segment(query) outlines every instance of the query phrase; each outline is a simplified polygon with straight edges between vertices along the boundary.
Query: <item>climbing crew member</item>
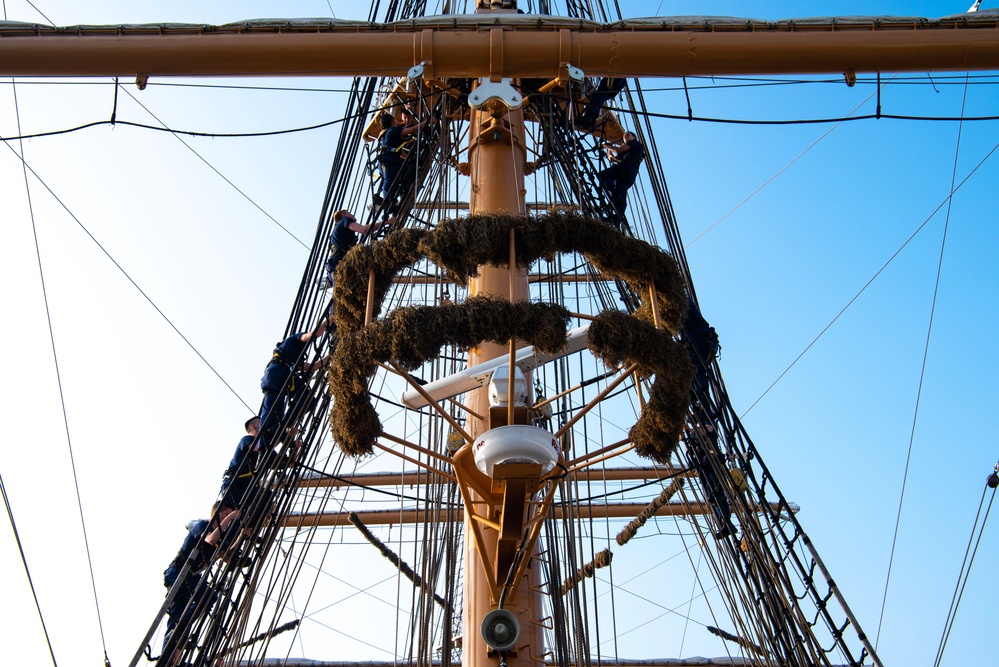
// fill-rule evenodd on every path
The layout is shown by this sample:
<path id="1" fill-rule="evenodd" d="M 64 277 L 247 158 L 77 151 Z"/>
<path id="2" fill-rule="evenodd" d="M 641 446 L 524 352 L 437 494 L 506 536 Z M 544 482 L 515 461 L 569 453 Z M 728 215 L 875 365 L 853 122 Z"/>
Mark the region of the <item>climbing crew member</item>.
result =
<path id="1" fill-rule="evenodd" d="M 334 212 L 334 227 L 329 239 L 329 246 L 331 255 L 326 264 L 327 287 L 332 288 L 335 282 L 335 269 L 347 252 L 358 243 L 358 234 L 366 234 L 371 230 L 378 230 L 384 225 L 392 225 L 396 220 L 395 216 L 384 222 L 376 222 L 371 225 L 365 225 L 358 223 L 354 215 L 345 209 Z"/>
<path id="2" fill-rule="evenodd" d="M 645 157 L 645 148 L 633 132 L 624 132 L 622 143 L 604 143 L 603 147 L 607 149 L 609 153 L 614 153 L 611 166 L 600 171 L 598 175 L 600 185 L 606 190 L 615 209 L 616 216 L 612 221 L 619 229 L 625 223 L 624 215 L 627 205 L 627 192 L 636 181 L 640 165 Z"/>
<path id="3" fill-rule="evenodd" d="M 620 78 L 604 77 L 600 81 L 595 91 L 589 95 L 589 100 L 583 111 L 576 119 L 576 125 L 581 128 L 592 129 L 603 107 L 609 102 L 613 100 L 626 84 L 627 78 Z"/>
<path id="4" fill-rule="evenodd" d="M 401 188 L 395 188 L 396 194 L 390 197 L 394 184 L 404 164 L 400 150 L 405 142 L 405 138 L 416 133 L 429 122 L 429 118 L 421 122 L 410 125 L 404 125 L 388 112 L 382 112 L 378 117 L 382 130 L 378 137 L 378 160 L 382 183 L 382 200 L 383 210 L 387 216 L 395 216 L 398 212 L 398 201 Z"/>
<path id="5" fill-rule="evenodd" d="M 211 561 L 216 548 L 232 521 L 238 519 L 239 513 L 223 507 L 217 501 L 212 508 L 213 520 L 192 520 L 187 524 L 188 532 L 178 553 L 164 572 L 164 584 L 169 592 L 179 577 L 185 565 L 188 565 L 188 571 L 168 607 L 167 612 L 168 617 L 160 664 L 171 667 L 179 662 L 184 643 L 173 642 L 174 629 L 188 625 L 200 601 L 194 598 L 202 573 Z M 202 591 L 211 590 L 206 585 Z"/>
<path id="6" fill-rule="evenodd" d="M 256 438 L 259 432 L 260 420 L 258 416 L 254 416 L 246 421 L 244 425 L 247 435 L 241 438 L 227 469 L 224 474 L 219 494 L 221 503 L 225 506 L 234 509 L 239 507 L 246 490 L 249 486 L 258 467 L 259 451 L 259 442 Z"/>
<path id="7" fill-rule="evenodd" d="M 417 124 L 416 118 L 412 108 L 407 105 L 401 109 L 401 124 L 404 128 L 411 127 Z M 405 159 L 406 155 L 401 156 Z M 405 146 L 408 142 L 404 142 Z"/>
<path id="8" fill-rule="evenodd" d="M 285 416 L 288 395 L 296 390 L 294 373 L 300 371 L 309 372 L 326 366 L 329 356 L 313 363 L 300 362 L 308 343 L 312 340 L 314 334 L 319 337 L 323 335 L 331 322 L 325 317 L 315 331 L 300 332 L 290 336 L 278 343 L 261 379 L 261 389 L 264 395 L 259 417 L 259 429 L 265 446 L 271 446 L 278 429 Z"/>
<path id="9" fill-rule="evenodd" d="M 259 473 L 265 468 L 275 468 L 289 466 L 296 460 L 305 443 L 293 436 L 292 444 L 280 455 L 269 449 L 264 452 L 260 451 L 260 441 L 256 437 L 259 432 L 259 417 L 253 416 L 244 424 L 248 435 L 241 438 L 224 476 L 219 495 L 221 506 L 230 510 L 247 508 L 252 505 L 258 489 Z M 254 515 L 248 514 L 248 528 L 252 528 Z M 263 505 L 270 504 L 265 501 Z"/>
<path id="10" fill-rule="evenodd" d="M 724 459 L 718 448 L 718 434 L 713 424 L 709 422 L 702 424 L 695 421 L 692 427 L 685 427 L 684 440 L 687 446 L 687 451 L 690 462 L 697 472 L 705 493 L 705 498 L 711 506 L 719 527 L 714 533 L 714 537 L 719 540 L 736 534 L 737 530 L 732 521 L 732 511 L 726 494 L 714 470 L 726 470 Z"/>
<path id="11" fill-rule="evenodd" d="M 707 397 L 705 393 L 709 387 L 709 368 L 711 363 L 717 355 L 719 348 L 718 336 L 714 328 L 706 321 L 694 300 L 688 296 L 688 305 L 687 314 L 682 325 L 680 339 L 687 350 L 695 369 L 695 376 L 692 386 L 692 401 L 706 402 Z"/>

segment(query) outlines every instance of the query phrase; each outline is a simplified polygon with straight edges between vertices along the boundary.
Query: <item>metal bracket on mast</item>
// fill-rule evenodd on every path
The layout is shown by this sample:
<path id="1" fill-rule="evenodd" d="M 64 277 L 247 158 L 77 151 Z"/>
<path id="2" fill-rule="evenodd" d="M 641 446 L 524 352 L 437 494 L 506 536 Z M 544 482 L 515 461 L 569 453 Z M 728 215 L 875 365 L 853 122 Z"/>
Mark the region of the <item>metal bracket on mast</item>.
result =
<path id="1" fill-rule="evenodd" d="M 558 86 L 571 81 L 578 83 L 582 83 L 585 78 L 585 74 L 583 70 L 566 63 L 560 63 L 559 76 L 539 88 L 538 93 L 546 93 Z"/>
<path id="2" fill-rule="evenodd" d="M 506 76 L 497 82 L 490 81 L 487 76 L 479 79 L 479 84 L 469 96 L 469 105 L 474 109 L 490 108 L 498 103 L 503 105 L 510 110 L 516 110 L 523 106 L 524 98 L 511 84 L 512 78 Z"/>
<path id="3" fill-rule="evenodd" d="M 423 77 L 424 73 L 426 62 L 424 61 L 408 69 L 407 77 L 411 80 L 417 80 Z"/>

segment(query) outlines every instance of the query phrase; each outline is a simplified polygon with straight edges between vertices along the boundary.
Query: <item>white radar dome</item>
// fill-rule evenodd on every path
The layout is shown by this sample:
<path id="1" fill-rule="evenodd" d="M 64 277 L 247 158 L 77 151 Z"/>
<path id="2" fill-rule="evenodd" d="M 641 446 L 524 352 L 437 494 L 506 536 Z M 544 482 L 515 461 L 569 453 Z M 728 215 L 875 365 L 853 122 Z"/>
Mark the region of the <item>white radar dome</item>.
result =
<path id="1" fill-rule="evenodd" d="M 541 464 L 543 474 L 553 469 L 558 459 L 560 451 L 557 440 L 549 431 L 531 425 L 509 425 L 495 428 L 480 434 L 473 444 L 473 454 L 477 469 L 492 478 L 493 466 L 502 463 L 524 463 Z"/>

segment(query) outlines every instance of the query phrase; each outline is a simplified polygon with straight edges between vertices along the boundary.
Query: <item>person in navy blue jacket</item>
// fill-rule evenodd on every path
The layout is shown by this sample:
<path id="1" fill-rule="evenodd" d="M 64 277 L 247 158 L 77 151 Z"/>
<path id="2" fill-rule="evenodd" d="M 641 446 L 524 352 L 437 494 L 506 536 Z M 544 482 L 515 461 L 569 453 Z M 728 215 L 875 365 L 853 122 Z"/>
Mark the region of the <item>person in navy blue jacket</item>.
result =
<path id="1" fill-rule="evenodd" d="M 258 416 L 253 416 L 245 422 L 244 426 L 247 434 L 241 438 L 227 469 L 224 474 L 220 492 L 220 496 L 224 505 L 233 508 L 238 507 L 248 487 L 257 468 L 260 447 L 259 442 L 256 438 L 259 432 L 260 420 Z"/>
<path id="2" fill-rule="evenodd" d="M 370 225 L 365 225 L 358 222 L 353 214 L 344 208 L 334 213 L 334 227 L 329 240 L 330 251 L 331 255 L 326 264 L 326 274 L 327 282 L 326 287 L 332 288 L 335 282 L 335 269 L 347 253 L 351 249 L 359 242 L 358 234 L 366 234 L 370 231 L 376 231 L 384 225 L 390 225 L 394 222 L 395 217 L 385 222 L 376 222 Z"/>
<path id="3" fill-rule="evenodd" d="M 381 194 L 383 211 L 389 216 L 395 216 L 398 211 L 398 202 L 404 189 L 401 182 L 397 184 L 399 174 L 404 164 L 404 158 L 401 151 L 406 143 L 406 139 L 416 133 L 435 117 L 429 117 L 420 122 L 413 122 L 407 125 L 395 118 L 393 114 L 386 111 L 378 115 L 378 121 L 382 129 L 378 137 L 377 160 L 381 177 Z"/>
<path id="4" fill-rule="evenodd" d="M 266 447 L 274 444 L 274 437 L 285 416 L 289 396 L 296 391 L 296 373 L 300 371 L 308 373 L 326 366 L 329 360 L 328 356 L 315 362 L 303 362 L 306 349 L 314 337 L 322 337 L 330 323 L 329 319 L 323 319 L 316 330 L 296 333 L 278 343 L 261 379 L 261 389 L 264 396 L 259 416 L 261 436 Z"/>
<path id="5" fill-rule="evenodd" d="M 165 664 L 174 665 L 179 659 L 184 644 L 174 640 L 174 631 L 179 627 L 183 629 L 190 621 L 198 605 L 198 601 L 195 597 L 196 592 L 202 593 L 210 590 L 207 584 L 198 589 L 203 573 L 213 559 L 217 547 L 231 523 L 239 517 L 239 513 L 216 502 L 212 508 L 212 521 L 202 519 L 190 521 L 187 525 L 188 532 L 179 551 L 164 572 L 164 585 L 170 592 L 187 565 L 187 571 L 182 582 L 178 587 L 167 609 L 167 627 L 163 645 L 162 656 L 169 656 Z"/>
<path id="6" fill-rule="evenodd" d="M 627 193 L 636 181 L 639 171 L 639 167 L 646 155 L 644 146 L 633 132 L 624 132 L 622 143 L 604 143 L 603 147 L 611 154 L 611 165 L 597 174 L 601 186 L 605 189 L 616 212 L 616 219 L 612 222 L 620 228 L 625 221 L 624 214 L 627 207 Z"/>

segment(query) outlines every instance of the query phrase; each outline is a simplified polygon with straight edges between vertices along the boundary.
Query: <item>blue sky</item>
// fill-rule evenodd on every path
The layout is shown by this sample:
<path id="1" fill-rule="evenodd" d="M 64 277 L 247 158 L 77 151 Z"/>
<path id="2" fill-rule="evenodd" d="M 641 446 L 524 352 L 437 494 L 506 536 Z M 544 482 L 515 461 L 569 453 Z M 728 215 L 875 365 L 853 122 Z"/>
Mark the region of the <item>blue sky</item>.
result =
<path id="1" fill-rule="evenodd" d="M 935 652 L 986 478 L 999 457 L 987 420 L 995 411 L 999 228 L 994 207 L 997 122 L 939 123 L 881 119 L 836 125 L 761 126 L 657 120 L 657 141 L 701 306 L 722 339 L 721 369 L 733 403 L 767 462 L 867 632 L 876 635 L 907 460 L 908 476 L 879 646 L 885 664 L 926 664 Z M 0 270 L 7 378 L 2 403 L 9 434 L 0 452 L 0 470 L 60 665 L 95 664 L 103 657 L 71 466 L 76 469 L 108 652 L 114 665 L 126 663 L 163 597 L 161 574 L 182 540 L 187 519 L 205 515 L 248 410 L 191 351 L 82 230 L 86 228 L 248 404 L 257 407 L 260 369 L 284 327 L 309 251 L 292 236 L 310 244 L 328 176 L 335 129 L 249 141 L 185 140 L 132 127 L 105 127 L 23 143 L 31 200 L 14 143 L 3 147 L 0 169 L 5 205 Z M 332 92 L 265 93 L 152 86 L 141 92 L 129 85 L 118 101 L 118 118 L 201 131 L 249 131 L 308 125 L 337 117 L 338 97 Z M 155 22 L 221 23 L 249 17 L 351 17 L 347 3 L 307 2 L 6 2 L 7 19 L 46 23 L 32 5 L 56 25 Z M 690 91 L 696 116 L 734 119 L 841 117 L 874 111 L 873 84 Z M 110 116 L 113 90 L 109 82 L 18 82 L 15 95 L 8 78 L 1 87 L 0 134 L 7 136 L 67 128 Z M 621 2 L 625 15 L 720 15 L 764 18 L 891 14 L 935 17 L 965 11 L 971 2 L 869 2 Z M 983 538 L 943 664 L 988 664 L 998 583 L 994 524 Z M 999 115 L 999 87 L 910 74 L 881 91 L 885 113 L 934 116 Z M 0 529 L 5 601 L 0 610 L 0 641 L 11 664 L 46 664 L 50 660 L 10 528 Z M 645 81 L 649 110 L 684 115 L 688 101 L 678 81 Z M 35 220 L 74 461 L 70 461 L 31 221 Z M 926 225 L 772 389 L 766 391 L 925 221 Z M 347 84 L 333 79 L 309 84 L 334 90 Z M 968 178 L 946 206 L 952 183 Z"/>

